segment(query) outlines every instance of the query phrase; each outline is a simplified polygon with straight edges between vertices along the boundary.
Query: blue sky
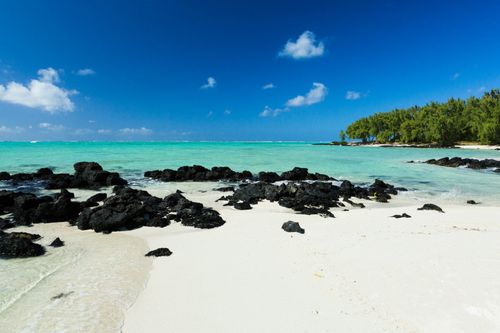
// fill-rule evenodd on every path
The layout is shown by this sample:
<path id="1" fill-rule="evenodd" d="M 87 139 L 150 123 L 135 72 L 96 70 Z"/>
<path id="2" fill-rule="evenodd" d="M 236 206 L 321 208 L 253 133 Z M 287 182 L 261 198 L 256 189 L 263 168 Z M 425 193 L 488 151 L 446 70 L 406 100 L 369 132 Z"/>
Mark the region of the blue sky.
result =
<path id="1" fill-rule="evenodd" d="M 36 1 L 1 1 L 0 25 L 0 140 L 337 140 L 339 130 L 361 116 L 436 100 L 482 94 L 484 90 L 500 87 L 500 27 L 498 17 L 500 2 L 491 1 L 268 1 Z"/>

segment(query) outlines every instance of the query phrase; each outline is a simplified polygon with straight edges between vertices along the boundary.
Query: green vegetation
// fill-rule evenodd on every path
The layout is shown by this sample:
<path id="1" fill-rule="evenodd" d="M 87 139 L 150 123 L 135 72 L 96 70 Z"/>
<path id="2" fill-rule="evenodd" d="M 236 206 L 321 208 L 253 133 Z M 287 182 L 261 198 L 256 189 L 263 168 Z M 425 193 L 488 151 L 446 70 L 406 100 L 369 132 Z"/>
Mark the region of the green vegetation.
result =
<path id="1" fill-rule="evenodd" d="M 390 112 L 378 113 L 358 120 L 348 126 L 346 133 L 350 139 L 357 139 L 363 142 L 422 144 L 437 144 L 443 146 L 450 146 L 459 141 L 478 142 L 485 144 L 500 144 L 500 90 L 495 89 L 484 94 L 481 98 L 471 97 L 466 100 L 458 99 L 450 99 L 444 103 L 431 102 L 422 107 L 416 106 L 405 109 L 396 109 Z"/>

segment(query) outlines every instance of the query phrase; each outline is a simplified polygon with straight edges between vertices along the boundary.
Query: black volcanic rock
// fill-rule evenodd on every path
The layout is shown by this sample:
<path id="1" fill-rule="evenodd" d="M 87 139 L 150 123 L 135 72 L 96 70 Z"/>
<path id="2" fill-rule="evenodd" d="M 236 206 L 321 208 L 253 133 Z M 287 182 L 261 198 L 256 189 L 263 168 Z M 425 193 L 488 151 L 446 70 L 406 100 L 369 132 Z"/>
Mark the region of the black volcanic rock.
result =
<path id="1" fill-rule="evenodd" d="M 11 179 L 11 175 L 7 172 L 0 172 L 0 181 L 10 180 Z"/>
<path id="2" fill-rule="evenodd" d="M 144 226 L 164 227 L 168 225 L 173 221 L 177 221 L 187 226 L 192 226 L 198 228 L 214 228 L 223 225 L 225 222 L 215 210 L 205 207 L 200 203 L 193 202 L 187 199 L 179 192 L 174 193 L 162 199 L 152 196 L 146 191 L 137 190 L 122 186 L 118 186 L 113 189 L 115 194 L 104 201 L 103 205 L 92 209 L 88 208 L 84 209 L 74 223 L 81 229 L 92 229 L 97 232 L 106 232 L 135 229 Z"/>
<path id="3" fill-rule="evenodd" d="M 402 213 L 404 214 L 397 214 L 390 217 L 392 217 L 397 219 L 404 218 L 411 218 L 411 216 L 406 213 Z"/>
<path id="4" fill-rule="evenodd" d="M 261 172 L 255 177 L 251 172 L 247 171 L 238 172 L 234 171 L 228 167 L 215 167 L 208 169 L 199 165 L 185 166 L 180 167 L 176 170 L 170 169 L 147 171 L 144 174 L 145 177 L 151 178 L 166 182 L 179 181 L 220 181 L 218 180 L 228 181 L 259 180 L 268 183 L 272 183 L 281 180 L 297 181 L 310 180 L 323 181 L 332 180 L 334 179 L 324 174 L 314 173 L 309 173 L 308 169 L 296 167 L 289 171 L 284 172 L 280 175 L 274 172 Z"/>
<path id="5" fill-rule="evenodd" d="M 467 204 L 475 205 L 479 204 L 479 203 L 473 200 L 467 200 Z"/>
<path id="6" fill-rule="evenodd" d="M 167 248 L 159 248 L 148 252 L 145 256 L 153 256 L 157 257 L 164 256 L 168 256 L 172 255 L 172 252 Z"/>
<path id="7" fill-rule="evenodd" d="M 456 157 L 450 158 L 446 157 L 439 159 L 431 159 L 424 162 L 424 163 L 448 167 L 465 167 L 473 169 L 496 169 L 500 168 L 500 160 L 490 159 L 485 159 L 481 160 L 469 158 L 464 158 Z"/>
<path id="8" fill-rule="evenodd" d="M 272 183 L 281 180 L 281 178 L 277 173 L 273 172 L 259 172 L 258 177 L 258 178 L 261 182 Z"/>
<path id="9" fill-rule="evenodd" d="M 64 246 L 64 241 L 62 241 L 58 236 L 57 238 L 53 240 L 49 246 L 54 247 L 60 247 Z"/>
<path id="10" fill-rule="evenodd" d="M 443 213 L 445 212 L 438 206 L 434 204 L 430 203 L 427 203 L 422 206 L 423 207 L 418 208 L 418 210 L 432 210 L 437 211 Z"/>
<path id="11" fill-rule="evenodd" d="M 285 222 L 282 226 L 282 229 L 287 232 L 294 232 L 304 234 L 305 232 L 306 231 L 302 228 L 301 227 L 299 223 L 291 221 L 287 221 L 289 222 Z"/>
<path id="12" fill-rule="evenodd" d="M 242 210 L 248 210 L 252 209 L 251 205 L 247 202 L 243 201 L 244 202 L 238 202 L 233 205 L 235 209 Z"/>
<path id="13" fill-rule="evenodd" d="M 7 180 L 17 184 L 30 181 L 40 181 L 44 183 L 46 189 L 86 188 L 90 188 L 95 189 L 106 186 L 123 185 L 127 184 L 126 180 L 122 179 L 118 173 L 106 171 L 96 162 L 79 162 L 74 165 L 75 173 L 71 175 L 67 173 L 54 173 L 50 168 L 42 168 L 34 173 L 19 173 L 11 175 L 5 172 L 0 173 L 0 180 Z"/>
<path id="14" fill-rule="evenodd" d="M 166 182 L 179 181 L 200 181 L 237 180 L 243 180 L 252 179 L 253 175 L 248 171 L 236 172 L 227 167 L 213 167 L 211 170 L 199 165 L 194 165 L 192 166 L 182 166 L 176 170 L 168 169 L 162 170 L 146 171 L 144 174 L 145 177 L 151 178 Z"/>
<path id="15" fill-rule="evenodd" d="M 8 220 L 1 218 L 0 219 L 0 230 L 3 230 L 11 228 L 15 226 L 15 224 Z"/>
<path id="16" fill-rule="evenodd" d="M 107 197 L 107 194 L 105 193 L 98 193 L 90 197 L 86 200 L 86 202 L 91 203 L 96 203 L 104 201 Z"/>
<path id="17" fill-rule="evenodd" d="M 32 241 L 41 237 L 38 235 L 34 235 L 26 233 L 15 232 L 11 233 L 6 233 L 0 230 L 0 257 L 5 258 L 21 258 L 39 256 L 45 254 L 45 248 L 38 244 L 34 243 Z"/>
<path id="18" fill-rule="evenodd" d="M 350 202 L 353 206 L 364 207 L 361 203 L 357 204 L 348 199 L 351 197 L 355 197 L 369 200 L 373 198 L 378 201 L 386 202 L 391 198 L 390 194 L 397 194 L 398 190 L 393 186 L 377 179 L 373 184 L 366 188 L 355 186 L 348 181 L 343 181 L 340 186 L 334 185 L 330 182 L 317 181 L 313 182 L 289 182 L 278 185 L 266 182 L 261 182 L 242 184 L 232 194 L 218 199 L 228 201 L 226 205 L 233 206 L 241 202 L 246 202 L 251 205 L 256 204 L 262 200 L 268 200 L 272 202 L 278 202 L 278 204 L 304 214 L 318 214 L 333 217 L 328 208 L 345 206 L 339 199 L 341 196 L 346 202 Z M 297 174 L 301 173 L 303 177 L 303 170 L 296 170 Z"/>

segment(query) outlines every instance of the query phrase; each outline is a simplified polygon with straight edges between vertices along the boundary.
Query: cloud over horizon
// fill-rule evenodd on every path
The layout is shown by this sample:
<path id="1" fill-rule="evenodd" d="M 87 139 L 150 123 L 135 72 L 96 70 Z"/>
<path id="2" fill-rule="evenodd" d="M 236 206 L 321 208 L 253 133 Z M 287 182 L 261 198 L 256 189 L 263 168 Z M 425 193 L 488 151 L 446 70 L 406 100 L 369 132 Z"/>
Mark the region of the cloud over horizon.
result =
<path id="1" fill-rule="evenodd" d="M 153 131 L 152 130 L 145 127 L 141 127 L 139 128 L 123 128 L 119 130 L 120 135 L 121 134 L 128 135 L 149 135 L 153 133 Z"/>
<path id="2" fill-rule="evenodd" d="M 69 97 L 78 93 L 76 90 L 66 90 L 56 85 L 60 80 L 58 71 L 50 67 L 45 69 L 40 69 L 37 73 L 39 77 L 30 81 L 28 85 L 24 85 L 13 80 L 5 85 L 0 84 L 0 101 L 12 104 L 21 105 L 26 107 L 39 109 L 51 113 L 55 113 L 60 111 L 71 112 L 74 110 L 75 106 Z"/>
<path id="3" fill-rule="evenodd" d="M 316 38 L 314 33 L 310 31 L 304 31 L 298 38 L 295 42 L 288 40 L 283 49 L 277 54 L 281 57 L 290 57 L 294 59 L 304 59 L 309 58 L 318 57 L 323 55 L 325 51 L 325 47 L 323 42 L 317 42 Z"/>

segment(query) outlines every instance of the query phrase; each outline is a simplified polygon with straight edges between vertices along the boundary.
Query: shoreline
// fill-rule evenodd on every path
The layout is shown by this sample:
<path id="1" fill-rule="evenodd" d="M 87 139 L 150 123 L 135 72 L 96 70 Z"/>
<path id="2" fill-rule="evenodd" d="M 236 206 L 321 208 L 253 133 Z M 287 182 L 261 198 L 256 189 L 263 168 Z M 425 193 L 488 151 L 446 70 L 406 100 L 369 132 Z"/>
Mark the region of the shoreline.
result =
<path id="1" fill-rule="evenodd" d="M 439 146 L 432 144 L 410 144 L 390 143 L 386 144 L 376 143 L 360 143 L 346 142 L 347 143 L 334 142 L 320 143 L 314 143 L 311 145 L 322 146 L 332 146 L 355 147 L 364 147 L 387 148 L 420 148 L 443 149 L 460 149 L 483 150 L 500 150 L 500 145 L 492 145 L 470 144 L 457 144 L 453 146 Z"/>

